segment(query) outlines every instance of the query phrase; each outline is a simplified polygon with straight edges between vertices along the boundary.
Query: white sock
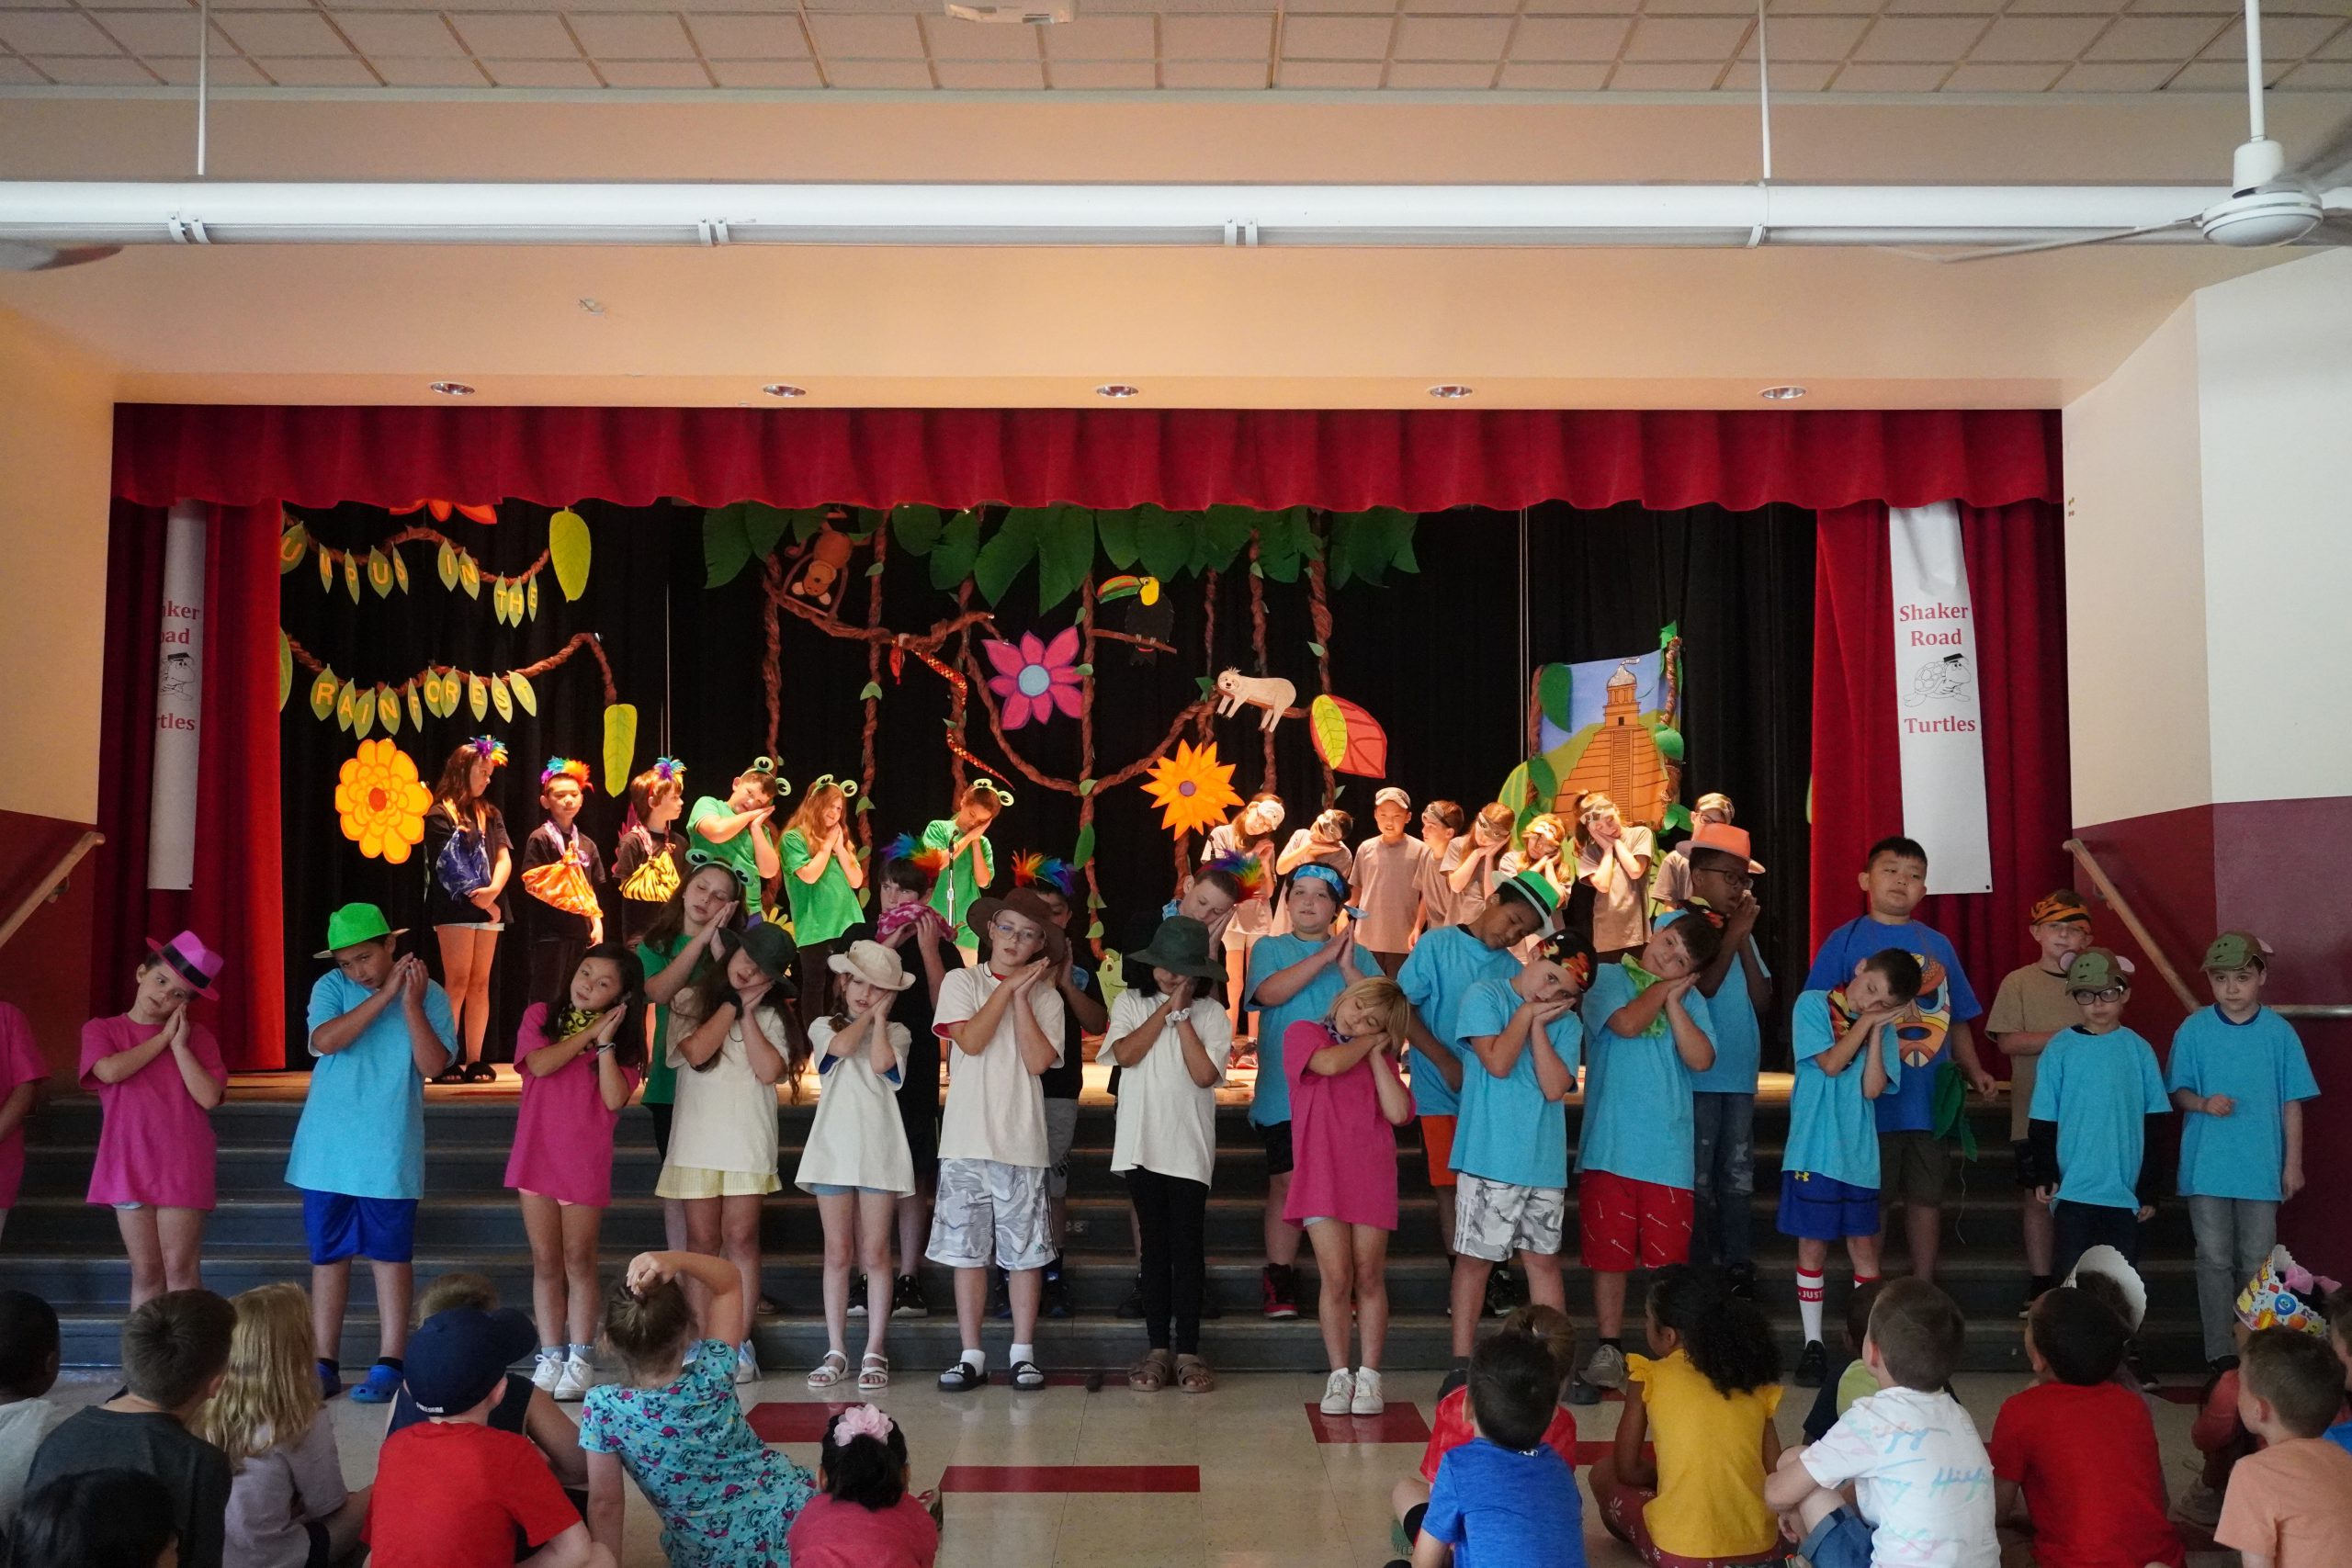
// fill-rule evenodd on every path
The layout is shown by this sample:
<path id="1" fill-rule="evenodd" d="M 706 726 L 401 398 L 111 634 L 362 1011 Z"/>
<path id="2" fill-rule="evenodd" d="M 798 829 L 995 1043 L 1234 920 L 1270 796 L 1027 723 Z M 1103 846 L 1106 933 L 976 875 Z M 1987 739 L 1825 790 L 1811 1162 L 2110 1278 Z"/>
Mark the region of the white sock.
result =
<path id="1" fill-rule="evenodd" d="M 978 1348 L 967 1348 L 962 1353 L 960 1359 L 962 1364 L 968 1366 L 976 1372 L 985 1371 L 986 1359 L 984 1351 Z"/>
<path id="2" fill-rule="evenodd" d="M 1008 1358 L 1009 1364 L 1016 1364 L 1023 1361 L 1035 1362 L 1035 1345 L 1016 1343 L 1010 1348 Z"/>
<path id="3" fill-rule="evenodd" d="M 1804 1340 L 1809 1344 L 1822 1341 L 1825 1293 L 1825 1278 L 1821 1272 L 1808 1272 L 1800 1268 L 1796 1273 L 1796 1285 Z"/>
<path id="4" fill-rule="evenodd" d="M 594 1348 L 592 1344 L 575 1343 L 569 1346 L 569 1354 L 571 1358 L 584 1360 L 593 1360 Z"/>
<path id="5" fill-rule="evenodd" d="M 541 1361 L 560 1360 L 564 1358 L 566 1351 L 564 1345 L 542 1346 L 537 1353 L 537 1359 Z"/>

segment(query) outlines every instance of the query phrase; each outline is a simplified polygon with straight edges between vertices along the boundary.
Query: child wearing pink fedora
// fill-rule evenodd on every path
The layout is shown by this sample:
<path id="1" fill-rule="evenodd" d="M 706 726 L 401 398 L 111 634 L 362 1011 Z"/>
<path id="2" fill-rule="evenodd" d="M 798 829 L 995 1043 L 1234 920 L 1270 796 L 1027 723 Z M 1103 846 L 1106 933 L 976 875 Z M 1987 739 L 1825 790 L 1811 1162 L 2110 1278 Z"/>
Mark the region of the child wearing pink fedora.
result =
<path id="1" fill-rule="evenodd" d="M 137 965 L 135 996 L 127 1013 L 89 1021 L 83 1029 L 79 1081 L 100 1098 L 102 1126 L 87 1201 L 113 1206 L 131 1267 L 131 1309 L 167 1290 L 200 1289 L 199 1260 L 205 1214 L 214 1207 L 216 1138 L 208 1113 L 224 1099 L 228 1073 L 212 1031 L 189 1018 L 187 1005 L 194 998 L 212 1000 L 224 961 L 192 931 L 184 931 L 165 944 L 148 940 L 150 955 Z"/>

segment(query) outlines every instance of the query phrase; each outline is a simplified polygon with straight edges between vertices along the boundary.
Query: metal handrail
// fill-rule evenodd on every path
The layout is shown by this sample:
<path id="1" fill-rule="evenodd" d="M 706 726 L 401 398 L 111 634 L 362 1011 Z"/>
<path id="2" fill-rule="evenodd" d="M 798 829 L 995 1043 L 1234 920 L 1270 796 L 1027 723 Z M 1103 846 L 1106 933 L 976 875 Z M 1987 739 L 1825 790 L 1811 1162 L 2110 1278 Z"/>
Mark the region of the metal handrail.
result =
<path id="1" fill-rule="evenodd" d="M 5 945 L 40 904 L 47 900 L 91 850 L 105 842 L 104 834 L 93 829 L 85 830 L 75 843 L 64 852 L 48 874 L 19 901 L 0 928 L 0 945 Z"/>

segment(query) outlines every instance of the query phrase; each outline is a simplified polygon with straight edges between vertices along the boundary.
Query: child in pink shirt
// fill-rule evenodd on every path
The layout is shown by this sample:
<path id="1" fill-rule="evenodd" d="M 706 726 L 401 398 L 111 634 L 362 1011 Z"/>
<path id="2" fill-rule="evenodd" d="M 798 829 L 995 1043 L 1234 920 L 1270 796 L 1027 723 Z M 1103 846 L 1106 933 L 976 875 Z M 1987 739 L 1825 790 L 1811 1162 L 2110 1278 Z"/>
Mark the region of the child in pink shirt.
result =
<path id="1" fill-rule="evenodd" d="M 643 976 L 639 959 L 621 942 L 601 942 L 586 950 L 562 994 L 527 1008 L 517 1036 L 515 1060 L 523 1086 L 516 1129 L 503 1183 L 517 1191 L 532 1252 L 535 1314 L 541 1342 L 532 1382 L 560 1401 L 581 1400 L 591 1384 L 599 1296 L 598 1240 L 604 1211 L 609 1206 L 615 1128 L 646 1066 Z"/>
<path id="2" fill-rule="evenodd" d="M 940 1530 L 934 1503 L 909 1493 L 909 1450 L 902 1431 L 891 1416 L 869 1403 L 841 1409 L 830 1421 L 823 1436 L 817 1475 L 818 1489 L 788 1528 L 786 1555 L 794 1568 L 933 1568 L 937 1557 Z"/>
<path id="3" fill-rule="evenodd" d="M 1281 1042 L 1281 1064 L 1290 1089 L 1295 1167 L 1283 1219 L 1307 1229 L 1322 1285 L 1318 1320 L 1331 1369 L 1320 1406 L 1325 1415 L 1378 1416 L 1385 1407 L 1378 1368 L 1389 1317 L 1385 1269 L 1389 1234 L 1396 1227 L 1398 1213 L 1395 1133 L 1412 1114 L 1410 1095 L 1397 1073 L 1397 1057 L 1406 1046 L 1410 1007 L 1393 980 L 1376 976 L 1351 983 L 1336 998 L 1327 1022 L 1294 1022 Z M 1351 1316 L 1359 1323 L 1362 1347 L 1360 1370 L 1351 1374 L 1348 1355 Z"/>
<path id="4" fill-rule="evenodd" d="M 190 931 L 183 931 L 167 945 L 149 941 L 151 955 L 138 965 L 135 998 L 127 1014 L 86 1022 L 83 1030 L 80 1083 L 99 1097 L 103 1120 L 87 1201 L 112 1205 L 132 1269 L 131 1309 L 165 1291 L 201 1289 L 199 1261 L 204 1217 L 214 1206 L 216 1139 L 208 1113 L 225 1098 L 227 1070 L 212 1032 L 187 1017 L 187 1005 L 192 998 L 218 999 L 213 987 L 223 961 Z"/>
<path id="5" fill-rule="evenodd" d="M 0 1233 L 4 1233 L 7 1216 L 19 1193 L 24 1163 L 24 1123 L 33 1106 L 40 1084 L 50 1074 L 35 1044 L 29 1021 L 19 1009 L 0 1001 Z"/>

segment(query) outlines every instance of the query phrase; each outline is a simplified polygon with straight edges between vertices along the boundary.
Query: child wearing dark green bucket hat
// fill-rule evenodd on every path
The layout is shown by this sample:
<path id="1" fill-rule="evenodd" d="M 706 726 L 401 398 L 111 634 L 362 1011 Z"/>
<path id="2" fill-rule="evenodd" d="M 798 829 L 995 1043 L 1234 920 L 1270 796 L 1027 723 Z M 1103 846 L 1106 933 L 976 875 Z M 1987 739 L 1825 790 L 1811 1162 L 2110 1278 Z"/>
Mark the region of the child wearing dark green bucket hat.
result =
<path id="1" fill-rule="evenodd" d="M 1215 1158 L 1216 1095 L 1232 1050 L 1231 1020 L 1207 995 L 1225 968 L 1204 922 L 1180 915 L 1164 919 L 1148 945 L 1131 956 L 1135 967 L 1149 971 L 1152 988 L 1125 990 L 1114 1003 L 1098 1057 L 1123 1069 L 1111 1167 L 1127 1181 L 1141 1239 L 1143 1305 L 1149 1349 L 1127 1372 L 1130 1388 L 1154 1393 L 1173 1382 L 1188 1393 L 1214 1389 L 1216 1377 L 1199 1353 L 1199 1325 L 1205 1271 L 1205 1209 Z"/>
<path id="2" fill-rule="evenodd" d="M 2083 1012 L 2083 1022 L 2054 1036 L 2042 1052 L 2029 1114 L 2036 1168 L 2045 1179 L 2038 1195 L 2052 1208 L 2056 1273 L 2064 1279 L 2088 1247 L 2107 1244 L 2137 1264 L 2140 1225 L 2154 1213 L 2144 1119 L 2167 1113 L 2171 1109 L 2151 1043 L 2120 1021 L 2131 990 L 2132 964 L 2109 950 L 2093 946 L 2074 955 L 2066 974 L 2068 990 Z"/>
<path id="3" fill-rule="evenodd" d="M 343 1387 L 337 1369 L 351 1259 L 364 1256 L 371 1261 L 381 1334 L 380 1355 L 352 1398 L 362 1403 L 390 1403 L 401 1386 L 412 1290 L 414 1217 L 424 1187 L 423 1095 L 425 1083 L 457 1055 L 455 1021 L 447 997 L 417 956 L 398 954 L 396 931 L 374 904 L 352 903 L 333 911 L 322 957 L 335 965 L 313 984 L 307 1009 L 308 1047 L 315 1061 L 287 1169 L 287 1182 L 301 1190 L 312 1270 L 313 1320 L 322 1391 L 330 1397 Z"/>

